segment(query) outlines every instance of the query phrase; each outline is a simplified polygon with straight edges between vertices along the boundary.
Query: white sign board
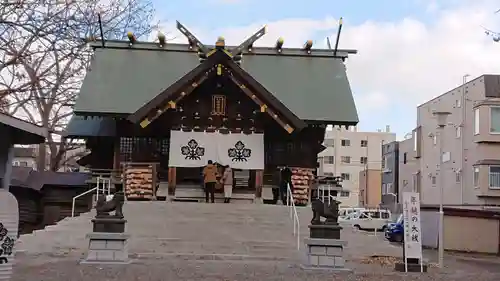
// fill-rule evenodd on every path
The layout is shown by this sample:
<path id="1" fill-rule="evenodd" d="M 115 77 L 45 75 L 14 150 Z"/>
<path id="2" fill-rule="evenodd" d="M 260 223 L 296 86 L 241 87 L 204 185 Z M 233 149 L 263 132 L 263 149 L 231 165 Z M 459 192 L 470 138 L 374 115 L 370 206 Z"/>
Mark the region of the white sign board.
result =
<path id="1" fill-rule="evenodd" d="M 14 263 L 15 251 L 14 245 L 17 238 L 19 221 L 18 218 L 18 204 L 16 198 L 10 192 L 5 189 L 0 188 L 0 280 L 10 280 L 12 272 L 12 267 Z"/>
<path id="2" fill-rule="evenodd" d="M 406 259 L 411 258 L 422 260 L 421 222 L 420 221 L 421 218 L 420 213 L 420 202 L 419 193 L 413 192 L 403 192 L 403 208 L 404 230 L 404 239 L 405 257 Z"/>

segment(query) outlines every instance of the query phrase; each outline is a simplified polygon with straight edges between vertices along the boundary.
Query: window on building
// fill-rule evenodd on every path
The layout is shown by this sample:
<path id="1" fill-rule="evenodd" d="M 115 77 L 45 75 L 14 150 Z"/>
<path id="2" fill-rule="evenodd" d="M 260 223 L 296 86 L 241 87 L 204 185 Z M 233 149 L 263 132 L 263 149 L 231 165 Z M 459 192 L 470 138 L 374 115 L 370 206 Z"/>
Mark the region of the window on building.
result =
<path id="1" fill-rule="evenodd" d="M 385 166 L 386 158 L 385 156 L 382 157 L 382 161 L 381 165 L 382 167 L 380 168 L 385 169 L 386 164 Z"/>
<path id="2" fill-rule="evenodd" d="M 392 183 L 387 183 L 386 186 L 386 192 L 385 194 L 393 193 L 392 187 Z"/>
<path id="3" fill-rule="evenodd" d="M 351 163 L 351 157 L 349 156 L 341 156 L 341 162 L 344 163 Z"/>
<path id="4" fill-rule="evenodd" d="M 456 138 L 460 138 L 461 136 L 461 127 L 459 126 L 455 128 L 456 132 Z"/>
<path id="5" fill-rule="evenodd" d="M 368 158 L 366 157 L 360 157 L 360 163 L 363 164 L 367 164 L 368 162 Z"/>
<path id="6" fill-rule="evenodd" d="M 433 145 L 437 145 L 437 136 L 435 135 L 434 134 L 432 138 L 433 140 Z"/>
<path id="7" fill-rule="evenodd" d="M 335 162 L 335 157 L 333 156 L 325 156 L 324 159 L 324 163 L 327 164 L 334 164 Z"/>
<path id="8" fill-rule="evenodd" d="M 455 179 L 456 183 L 460 183 L 461 179 L 461 174 L 459 172 L 455 172 Z"/>
<path id="9" fill-rule="evenodd" d="M 456 102 L 456 107 L 459 108 L 461 107 L 461 99 L 457 99 Z"/>
<path id="10" fill-rule="evenodd" d="M 350 140 L 346 139 L 342 139 L 344 140 L 341 140 L 341 145 L 346 147 L 349 146 L 350 146 Z"/>
<path id="11" fill-rule="evenodd" d="M 350 174 L 348 173 L 341 173 L 341 177 L 343 181 L 344 180 L 346 181 L 350 180 Z"/>
<path id="12" fill-rule="evenodd" d="M 473 170 L 473 186 L 476 188 L 480 187 L 479 186 L 479 167 L 474 167 Z"/>
<path id="13" fill-rule="evenodd" d="M 492 189 L 500 189 L 500 166 L 490 166 L 489 169 L 489 188 Z"/>
<path id="14" fill-rule="evenodd" d="M 386 190 L 386 185 L 384 182 L 382 185 L 381 192 L 382 190 L 382 195 L 385 195 L 387 193 Z"/>
<path id="15" fill-rule="evenodd" d="M 327 147 L 334 147 L 335 143 L 335 139 L 325 139 L 324 141 L 324 145 Z"/>
<path id="16" fill-rule="evenodd" d="M 436 176 L 431 176 L 431 183 L 432 185 L 436 185 Z"/>
<path id="17" fill-rule="evenodd" d="M 368 140 L 361 140 L 361 147 L 367 147 L 368 145 Z"/>
<path id="18" fill-rule="evenodd" d="M 406 164 L 407 162 L 407 155 L 406 151 L 403 155 L 403 164 Z"/>
<path id="19" fill-rule="evenodd" d="M 350 192 L 348 191 L 341 191 L 340 193 L 340 197 L 349 197 L 350 196 Z"/>
<path id="20" fill-rule="evenodd" d="M 500 133 L 500 107 L 498 106 L 493 106 L 491 107 L 490 108 L 490 132 L 493 133 Z"/>
<path id="21" fill-rule="evenodd" d="M 474 111 L 474 135 L 478 135 L 480 132 L 480 115 L 479 108 L 476 108 Z"/>

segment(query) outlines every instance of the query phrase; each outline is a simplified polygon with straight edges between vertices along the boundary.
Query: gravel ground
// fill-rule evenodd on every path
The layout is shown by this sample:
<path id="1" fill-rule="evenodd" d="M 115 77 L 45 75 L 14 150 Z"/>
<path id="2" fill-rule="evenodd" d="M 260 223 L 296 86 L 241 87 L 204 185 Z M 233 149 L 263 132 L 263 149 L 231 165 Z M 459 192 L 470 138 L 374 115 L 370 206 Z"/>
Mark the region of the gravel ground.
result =
<path id="1" fill-rule="evenodd" d="M 177 281 L 200 280 L 212 281 L 263 280 L 313 281 L 318 280 L 379 280 L 390 281 L 411 280 L 488 281 L 495 281 L 500 280 L 500 272 L 499 263 L 475 259 L 447 259 L 447 268 L 440 270 L 431 265 L 428 273 L 399 273 L 393 272 L 393 259 L 364 259 L 348 261 L 347 265 L 353 272 L 338 272 L 318 270 L 303 270 L 299 264 L 293 264 L 288 261 L 244 260 L 207 260 L 173 257 L 139 258 L 129 265 L 104 266 L 100 265 L 80 265 L 78 261 L 79 257 L 74 255 L 60 256 L 49 256 L 45 255 L 33 256 L 24 256 L 20 254 L 17 258 L 18 263 L 15 267 L 14 274 L 12 281 L 41 281 L 45 280 L 58 281 L 95 281 L 104 280 L 109 281 L 118 280 L 122 281 L 143 280 L 173 280 Z"/>

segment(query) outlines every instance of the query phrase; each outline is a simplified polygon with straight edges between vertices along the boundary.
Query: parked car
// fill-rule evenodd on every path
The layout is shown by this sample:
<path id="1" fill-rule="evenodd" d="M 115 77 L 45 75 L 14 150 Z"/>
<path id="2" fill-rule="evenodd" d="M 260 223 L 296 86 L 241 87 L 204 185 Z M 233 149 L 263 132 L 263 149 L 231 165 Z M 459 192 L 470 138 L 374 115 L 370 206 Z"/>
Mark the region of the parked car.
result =
<path id="1" fill-rule="evenodd" d="M 402 243 L 404 240 L 404 224 L 403 215 L 401 214 L 395 222 L 391 223 L 388 224 L 385 230 L 385 237 L 388 241 Z"/>
<path id="2" fill-rule="evenodd" d="M 361 211 L 354 217 L 349 220 L 352 226 L 358 229 L 363 230 L 380 230 L 385 231 L 388 222 L 390 222 L 391 214 L 390 210 L 378 209 L 366 209 Z"/>
<path id="3" fill-rule="evenodd" d="M 361 212 L 362 211 L 366 209 L 364 208 L 357 208 L 343 207 L 339 209 L 339 217 L 346 217 L 352 214 Z"/>

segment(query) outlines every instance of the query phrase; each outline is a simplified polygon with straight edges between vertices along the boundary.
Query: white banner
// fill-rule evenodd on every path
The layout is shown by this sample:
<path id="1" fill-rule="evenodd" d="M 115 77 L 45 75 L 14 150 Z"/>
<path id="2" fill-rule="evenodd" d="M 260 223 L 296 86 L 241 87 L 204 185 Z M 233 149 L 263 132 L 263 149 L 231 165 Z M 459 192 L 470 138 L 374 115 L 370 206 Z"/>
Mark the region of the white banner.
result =
<path id="1" fill-rule="evenodd" d="M 213 136 L 210 137 L 210 133 L 200 132 L 171 131 L 169 150 L 169 167 L 202 167 L 207 165 L 208 160 L 216 161 L 217 154 L 216 150 L 217 148 Z"/>
<path id="2" fill-rule="evenodd" d="M 10 280 L 12 272 L 16 252 L 15 245 L 17 238 L 19 221 L 18 204 L 16 198 L 8 191 L 6 189 L 0 188 L 0 280 Z"/>
<path id="3" fill-rule="evenodd" d="M 264 170 L 264 134 L 250 134 L 248 135 L 241 133 L 239 134 L 218 134 L 217 139 L 217 162 L 224 165 L 228 165 L 235 169 L 256 170 Z"/>
<path id="4" fill-rule="evenodd" d="M 247 135 L 242 133 L 238 134 L 222 134 L 218 133 L 171 131 L 169 151 L 169 167 L 202 167 L 206 165 L 209 159 L 223 165 L 229 165 L 233 168 L 237 169 L 254 170 L 264 170 L 264 134 L 253 134 Z"/>
<path id="5" fill-rule="evenodd" d="M 404 231 L 405 236 L 404 239 L 405 255 L 406 259 L 410 258 L 414 258 L 422 260 L 422 244 L 421 237 L 422 239 L 421 229 L 420 202 L 419 193 L 413 192 L 403 192 L 403 209 Z"/>

